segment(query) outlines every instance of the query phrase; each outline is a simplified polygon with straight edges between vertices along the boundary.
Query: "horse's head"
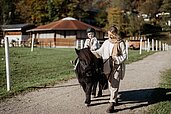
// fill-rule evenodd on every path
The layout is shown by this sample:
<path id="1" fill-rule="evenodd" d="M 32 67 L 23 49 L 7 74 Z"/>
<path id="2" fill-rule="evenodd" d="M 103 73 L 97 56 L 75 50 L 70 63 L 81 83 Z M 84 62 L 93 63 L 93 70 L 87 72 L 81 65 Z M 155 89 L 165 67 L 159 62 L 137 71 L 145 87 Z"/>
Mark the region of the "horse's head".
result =
<path id="1" fill-rule="evenodd" d="M 85 48 L 83 49 L 79 49 L 81 50 L 75 49 L 75 50 L 78 57 L 78 62 L 79 60 L 77 67 L 76 68 L 77 72 L 80 72 L 86 74 L 86 76 L 92 76 L 94 72 L 95 66 L 95 57 L 93 53 L 91 52 L 89 48 Z"/>

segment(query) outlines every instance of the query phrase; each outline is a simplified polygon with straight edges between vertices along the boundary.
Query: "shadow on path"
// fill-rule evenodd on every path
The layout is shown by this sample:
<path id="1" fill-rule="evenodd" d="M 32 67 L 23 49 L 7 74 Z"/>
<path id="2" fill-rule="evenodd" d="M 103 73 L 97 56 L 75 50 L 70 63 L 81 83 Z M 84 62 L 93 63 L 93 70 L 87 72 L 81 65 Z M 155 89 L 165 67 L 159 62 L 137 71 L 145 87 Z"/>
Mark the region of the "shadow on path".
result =
<path id="1" fill-rule="evenodd" d="M 125 91 L 119 92 L 120 96 L 119 101 L 120 99 L 121 104 L 122 102 L 126 103 L 133 102 L 133 103 L 138 102 L 136 103 L 144 102 L 148 102 L 148 104 L 152 104 L 163 101 L 170 100 L 171 100 L 171 96 L 170 98 L 171 95 L 167 94 L 167 93 L 171 92 L 171 89 L 159 88 L 154 88 L 150 89 L 143 89 L 137 90 Z"/>
<path id="2" fill-rule="evenodd" d="M 117 111 L 129 110 L 127 109 L 132 110 L 138 108 L 139 108 L 153 104 L 163 101 L 171 101 L 171 94 L 169 94 L 171 91 L 171 89 L 159 88 L 153 88 L 149 89 L 143 89 L 135 90 L 123 91 L 119 92 L 119 96 L 120 96 L 118 99 L 118 103 L 116 107 L 116 111 L 119 112 Z M 108 104 L 109 99 L 110 95 L 108 94 L 104 95 L 102 97 L 92 98 L 92 102 L 91 102 L 90 106 L 97 106 L 99 105 Z M 66 87 L 79 86 L 79 84 L 72 84 L 70 85 L 55 86 L 51 87 L 46 86 L 44 87 L 30 87 L 33 88 L 43 89 L 50 88 L 61 88 Z M 125 106 L 121 108 L 119 108 L 117 107 L 118 106 Z"/>
<path id="3" fill-rule="evenodd" d="M 80 84 L 70 84 L 72 85 L 68 85 L 54 86 L 45 86 L 47 85 L 42 86 L 38 86 L 28 87 L 29 88 L 36 89 L 40 89 L 53 88 L 58 88 L 69 87 L 76 86 L 80 86 Z"/>
<path id="4" fill-rule="evenodd" d="M 123 105 L 126 107 L 119 109 L 116 109 L 116 111 L 121 111 L 129 109 L 133 110 L 134 109 L 139 108 L 153 104 L 163 101 L 171 101 L 171 94 L 169 94 L 171 91 L 171 89 L 157 88 L 153 88 L 151 89 L 143 89 L 137 90 L 123 91 L 119 92 L 120 97 L 119 97 L 118 101 L 118 105 L 115 107 L 117 108 L 117 106 Z M 107 97 L 109 97 L 109 95 L 105 95 L 105 97 L 104 99 L 102 96 L 101 98 L 93 99 L 92 102 L 91 106 L 95 106 L 104 104 L 108 104 L 109 102 L 108 103 L 109 98 L 106 98 Z M 94 103 L 93 105 L 93 101 L 99 101 L 101 100 L 103 102 Z"/>

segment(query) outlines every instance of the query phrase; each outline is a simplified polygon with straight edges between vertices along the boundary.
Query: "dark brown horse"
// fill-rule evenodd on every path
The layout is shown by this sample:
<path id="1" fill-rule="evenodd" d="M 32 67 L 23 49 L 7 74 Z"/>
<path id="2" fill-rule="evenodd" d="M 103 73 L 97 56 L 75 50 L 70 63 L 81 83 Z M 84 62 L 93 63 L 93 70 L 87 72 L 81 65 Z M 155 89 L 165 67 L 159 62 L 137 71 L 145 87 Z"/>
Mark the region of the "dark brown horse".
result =
<path id="1" fill-rule="evenodd" d="M 96 90 L 97 84 L 99 81 L 99 89 L 98 96 L 102 96 L 102 90 L 105 84 L 107 84 L 107 80 L 103 74 L 103 60 L 101 59 L 96 58 L 96 56 L 91 52 L 89 48 L 84 48 L 79 50 L 75 49 L 78 57 L 77 56 L 76 63 L 76 68 L 75 70 L 78 80 L 84 91 L 86 96 L 85 105 L 89 105 L 91 102 L 91 94 L 95 96 L 96 96 Z"/>

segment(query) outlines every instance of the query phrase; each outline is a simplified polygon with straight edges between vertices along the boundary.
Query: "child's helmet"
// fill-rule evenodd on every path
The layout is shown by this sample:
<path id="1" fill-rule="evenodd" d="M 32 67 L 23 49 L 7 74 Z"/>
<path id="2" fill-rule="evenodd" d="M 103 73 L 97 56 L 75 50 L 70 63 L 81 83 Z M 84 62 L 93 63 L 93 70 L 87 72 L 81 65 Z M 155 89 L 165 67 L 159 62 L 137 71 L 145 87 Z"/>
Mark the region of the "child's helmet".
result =
<path id="1" fill-rule="evenodd" d="M 95 32 L 95 29 L 93 28 L 88 28 L 86 31 L 87 33 L 92 32 L 96 33 Z"/>

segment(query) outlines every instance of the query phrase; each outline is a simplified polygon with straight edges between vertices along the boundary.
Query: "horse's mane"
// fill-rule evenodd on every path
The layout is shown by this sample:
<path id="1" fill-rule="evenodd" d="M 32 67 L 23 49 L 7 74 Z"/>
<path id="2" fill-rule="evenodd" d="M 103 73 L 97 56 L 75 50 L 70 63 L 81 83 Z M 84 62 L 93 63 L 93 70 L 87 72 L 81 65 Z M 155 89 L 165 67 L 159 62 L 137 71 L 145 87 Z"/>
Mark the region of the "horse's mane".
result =
<path id="1" fill-rule="evenodd" d="M 84 48 L 80 50 L 79 54 L 79 58 L 82 59 L 83 59 L 89 64 L 93 62 L 94 62 L 95 58 L 95 55 L 91 52 L 89 48 Z"/>
<path id="2" fill-rule="evenodd" d="M 76 48 L 76 52 L 78 56 L 77 61 L 78 59 L 77 63 L 78 62 L 76 69 L 76 72 L 81 74 L 78 75 L 81 75 L 88 71 L 90 71 L 92 74 L 96 72 L 96 73 L 101 71 L 99 70 L 102 69 L 103 69 L 103 61 L 102 59 L 98 59 L 90 50 L 89 48 L 85 48 L 78 50 Z"/>

